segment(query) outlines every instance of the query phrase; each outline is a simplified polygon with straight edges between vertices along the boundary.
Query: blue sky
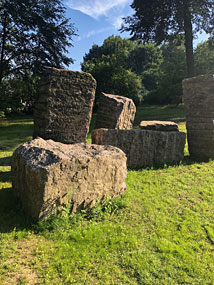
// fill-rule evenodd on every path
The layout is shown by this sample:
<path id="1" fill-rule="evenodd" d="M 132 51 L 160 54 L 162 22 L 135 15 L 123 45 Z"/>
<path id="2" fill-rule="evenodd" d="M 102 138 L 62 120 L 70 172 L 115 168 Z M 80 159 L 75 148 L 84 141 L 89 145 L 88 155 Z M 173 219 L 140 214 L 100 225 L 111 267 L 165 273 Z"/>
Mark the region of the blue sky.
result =
<path id="1" fill-rule="evenodd" d="M 76 61 L 69 68 L 73 70 L 81 70 L 80 64 L 83 60 L 83 56 L 89 51 L 93 44 L 101 45 L 105 39 L 109 36 L 118 34 L 123 37 L 127 37 L 130 36 L 126 33 L 121 34 L 118 30 L 120 27 L 122 22 L 122 18 L 129 15 L 132 15 L 134 11 L 129 7 L 133 0 L 64 0 L 65 5 L 67 9 L 67 15 L 78 29 L 77 33 L 79 36 L 73 38 L 73 47 L 69 50 L 70 56 Z M 200 42 L 206 39 L 206 36 L 203 34 L 198 36 L 198 40 L 196 42 Z"/>

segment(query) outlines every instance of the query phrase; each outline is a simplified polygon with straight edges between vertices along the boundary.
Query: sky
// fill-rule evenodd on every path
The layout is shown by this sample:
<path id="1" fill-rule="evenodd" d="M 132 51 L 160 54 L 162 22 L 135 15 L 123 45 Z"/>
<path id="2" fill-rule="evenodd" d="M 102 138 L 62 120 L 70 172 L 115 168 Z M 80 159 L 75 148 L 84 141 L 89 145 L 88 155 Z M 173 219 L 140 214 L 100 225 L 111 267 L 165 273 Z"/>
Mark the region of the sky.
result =
<path id="1" fill-rule="evenodd" d="M 118 31 L 121 26 L 123 16 L 124 17 L 133 15 L 134 11 L 129 7 L 133 0 L 64 0 L 65 7 L 67 8 L 67 17 L 71 18 L 71 21 L 74 25 L 76 27 L 78 36 L 73 38 L 73 47 L 69 49 L 69 55 L 74 59 L 74 64 L 70 65 L 68 69 L 75 70 L 81 70 L 81 62 L 83 62 L 83 57 L 89 50 L 93 44 L 102 45 L 103 41 L 108 37 L 112 35 L 119 35 L 122 37 L 129 37 L 129 33 L 121 33 Z M 207 35 L 201 34 L 203 35 L 199 35 L 197 41 L 194 42 L 196 44 L 207 39 Z"/>

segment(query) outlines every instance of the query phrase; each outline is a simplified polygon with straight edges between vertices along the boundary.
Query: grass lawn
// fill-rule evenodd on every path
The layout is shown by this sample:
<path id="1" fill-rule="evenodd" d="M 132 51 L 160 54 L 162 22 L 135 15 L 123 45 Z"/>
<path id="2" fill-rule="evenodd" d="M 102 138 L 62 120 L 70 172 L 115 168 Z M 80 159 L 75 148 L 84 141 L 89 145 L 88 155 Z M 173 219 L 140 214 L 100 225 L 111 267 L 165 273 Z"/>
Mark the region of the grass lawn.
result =
<path id="1" fill-rule="evenodd" d="M 22 212 L 19 204 L 13 196 L 11 187 L 10 160 L 13 150 L 20 144 L 31 138 L 33 127 L 32 118 L 24 117 L 17 118 L 0 120 L 0 284 L 119 284 L 214 284 L 214 221 L 213 217 L 214 209 L 214 160 L 207 163 L 197 163 L 188 159 L 188 152 L 186 147 L 184 160 L 179 166 L 166 166 L 162 168 L 147 168 L 136 171 L 129 171 L 127 179 L 128 188 L 124 196 L 108 203 L 102 208 L 99 204 L 89 216 L 82 214 L 69 215 L 65 209 L 64 215 L 53 216 L 48 221 L 33 225 Z M 178 121 L 181 130 L 185 130 L 184 112 L 182 106 L 176 108 L 168 106 L 162 107 L 146 106 L 138 109 L 135 122 L 136 126 L 141 120 L 157 119 Z"/>

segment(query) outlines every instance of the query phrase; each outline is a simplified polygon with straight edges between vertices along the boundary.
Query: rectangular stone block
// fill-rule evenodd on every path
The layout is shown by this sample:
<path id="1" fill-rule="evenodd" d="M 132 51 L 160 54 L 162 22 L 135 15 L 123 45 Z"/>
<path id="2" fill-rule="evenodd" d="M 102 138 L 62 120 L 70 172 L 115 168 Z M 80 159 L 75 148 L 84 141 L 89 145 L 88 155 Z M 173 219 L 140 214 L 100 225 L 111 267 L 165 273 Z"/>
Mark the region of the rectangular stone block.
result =
<path id="1" fill-rule="evenodd" d="M 127 157 L 127 164 L 128 168 L 138 168 L 146 166 L 158 165 L 162 165 L 168 163 L 178 163 L 183 159 L 184 155 L 184 149 L 186 138 L 186 134 L 182 132 L 165 132 L 146 130 L 127 130 L 105 129 L 98 129 L 92 131 L 92 143 L 102 145 L 110 145 L 115 146 L 123 150 Z"/>
<path id="2" fill-rule="evenodd" d="M 47 139 L 52 139 L 56 141 L 69 144 L 72 143 L 85 142 L 89 128 L 92 114 L 92 109 L 95 97 L 96 83 L 95 79 L 90 74 L 81 72 L 66 70 L 62 70 L 54 68 L 46 68 L 41 78 L 39 90 L 39 98 L 35 106 L 34 115 L 34 131 L 33 138 L 40 137 Z"/>
<path id="3" fill-rule="evenodd" d="M 159 131 L 179 131 L 178 129 L 178 125 L 176 123 L 169 121 L 160 121 L 155 120 L 151 121 L 141 121 L 139 125 L 140 129 L 148 130 Z"/>
<path id="4" fill-rule="evenodd" d="M 12 159 L 12 184 L 15 195 L 19 197 L 26 213 L 36 220 L 43 219 L 48 217 L 65 204 L 72 201 L 73 205 L 73 212 L 83 209 L 87 210 L 94 206 L 96 202 L 101 200 L 106 197 L 115 197 L 121 195 L 126 189 L 125 179 L 127 174 L 126 160 L 126 156 L 120 149 L 110 146 L 101 146 L 82 143 L 73 144 L 69 145 L 39 138 L 24 144 L 17 148 L 13 154 Z"/>

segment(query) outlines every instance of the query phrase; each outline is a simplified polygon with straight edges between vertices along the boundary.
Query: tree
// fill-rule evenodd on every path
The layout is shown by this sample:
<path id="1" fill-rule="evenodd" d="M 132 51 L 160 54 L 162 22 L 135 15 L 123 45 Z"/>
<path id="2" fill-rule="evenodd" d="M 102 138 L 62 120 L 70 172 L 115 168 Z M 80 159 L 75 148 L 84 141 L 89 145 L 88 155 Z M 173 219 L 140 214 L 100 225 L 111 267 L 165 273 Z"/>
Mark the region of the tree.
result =
<path id="1" fill-rule="evenodd" d="M 94 45 L 92 47 L 89 51 L 89 53 L 84 56 L 84 60 L 82 64 L 82 71 L 91 73 L 97 82 L 96 101 L 99 96 L 100 92 L 110 93 L 132 98 L 136 104 L 139 104 L 142 98 L 142 93 L 144 89 L 141 82 L 141 77 L 132 71 L 130 67 L 130 54 L 136 47 L 136 43 L 133 42 L 127 39 L 123 39 L 118 36 L 112 36 L 107 38 L 104 42 L 102 46 Z"/>
<path id="2" fill-rule="evenodd" d="M 172 36 L 180 34 L 184 34 L 185 40 L 186 61 L 188 77 L 191 77 L 195 75 L 193 49 L 193 37 L 196 32 L 203 30 L 207 33 L 213 33 L 213 8 L 214 0 L 149 0 L 151 1 L 143 0 L 134 0 L 131 6 L 135 11 L 134 15 L 124 18 L 124 23 L 122 26 L 121 31 L 127 31 L 131 33 L 132 39 L 137 40 L 143 40 L 143 42 L 147 42 L 151 40 L 157 43 L 158 45 L 168 40 Z"/>
<path id="3" fill-rule="evenodd" d="M 157 47 L 156 44 L 149 42 L 151 43 L 143 44 L 138 43 L 135 45 L 135 49 L 130 52 L 129 61 L 129 66 L 133 72 L 140 76 L 142 81 L 143 86 L 144 86 L 147 91 L 150 91 L 157 88 L 157 81 L 159 77 L 160 70 L 160 66 L 163 60 L 162 52 L 161 52 L 160 48 Z"/>
<path id="4" fill-rule="evenodd" d="M 72 46 L 72 38 L 75 34 L 75 28 L 65 17 L 65 8 L 60 0 L 4 0 L 0 0 L 0 85 L 2 82 L 3 78 L 9 78 L 18 77 L 20 78 L 30 72 L 35 73 L 39 72 L 43 66 L 52 66 L 60 68 L 71 63 L 73 60 L 66 55 L 68 47 Z"/>
<path id="5" fill-rule="evenodd" d="M 184 44 L 180 43 L 176 39 L 170 41 L 166 44 L 164 44 L 161 48 L 163 59 L 162 64 L 161 62 L 160 68 L 159 75 L 157 79 L 157 88 L 152 91 L 145 100 L 148 102 L 158 104 L 179 104 L 182 100 L 182 81 L 186 76 L 187 72 L 185 62 L 185 49 Z"/>
<path id="6" fill-rule="evenodd" d="M 27 73 L 26 73 L 25 77 L 21 79 L 15 77 L 10 79 L 11 80 L 5 80 L 3 79 L 1 84 L 0 87 L 0 110 L 4 112 L 4 113 L 11 112 L 23 112 L 32 113 L 34 104 L 37 98 L 37 92 L 39 77 L 37 76 L 32 76 L 31 74 Z"/>
<path id="7" fill-rule="evenodd" d="M 212 73 L 214 72 L 214 43 L 211 41 L 205 41 L 205 42 L 198 44 L 197 49 L 196 47 L 194 55 L 195 57 L 195 62 L 196 74 L 198 75 Z"/>

